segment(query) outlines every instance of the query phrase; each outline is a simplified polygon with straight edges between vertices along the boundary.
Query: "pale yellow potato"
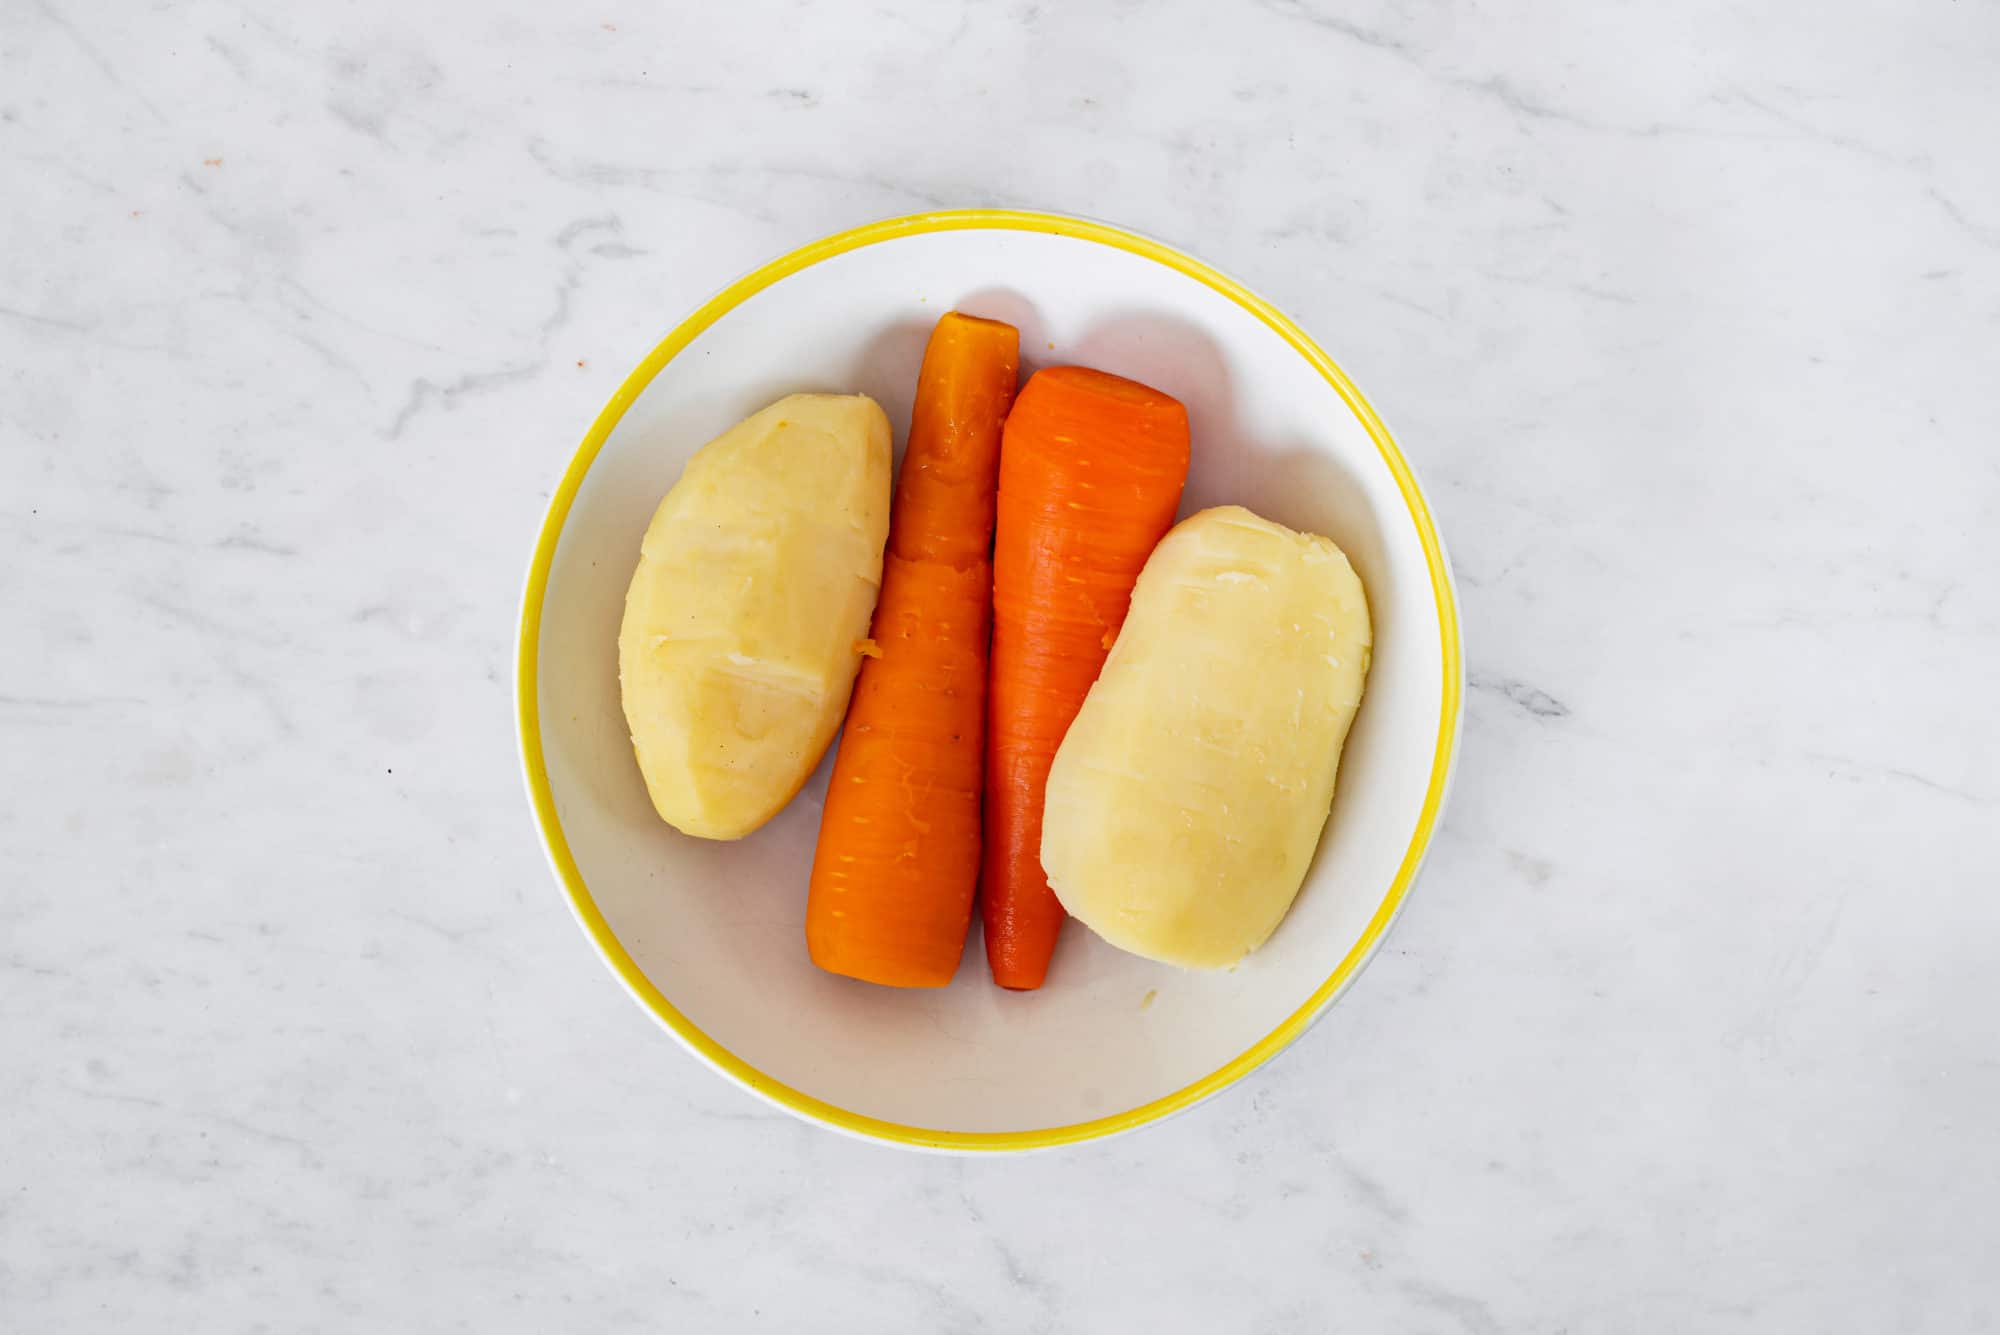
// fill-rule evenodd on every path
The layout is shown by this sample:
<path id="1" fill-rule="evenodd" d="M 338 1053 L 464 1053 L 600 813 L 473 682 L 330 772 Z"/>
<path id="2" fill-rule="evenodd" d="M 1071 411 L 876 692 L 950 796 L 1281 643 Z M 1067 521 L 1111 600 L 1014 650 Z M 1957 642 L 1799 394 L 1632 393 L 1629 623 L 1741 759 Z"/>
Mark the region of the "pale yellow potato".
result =
<path id="1" fill-rule="evenodd" d="M 1051 886 L 1068 911 L 1117 948 L 1187 968 L 1226 968 L 1265 942 L 1291 908 L 1329 815 L 1342 747 L 1362 694 L 1373 641 L 1364 590 L 1345 556 L 1329 539 L 1292 531 L 1236 506 L 1202 511 L 1175 527 L 1154 550 L 1136 584 L 1127 621 L 1058 752 L 1047 784 L 1042 859 Z"/>
<path id="2" fill-rule="evenodd" d="M 792 799 L 817 765 L 844 717 L 879 589 L 890 502 L 892 449 L 890 426 L 881 408 L 867 396 L 799 395 L 787 397 L 741 422 L 699 450 L 654 513 L 628 593 L 618 646 L 623 705 L 640 768 L 658 815 L 685 834 L 714 839 L 738 839 L 763 825 Z"/>

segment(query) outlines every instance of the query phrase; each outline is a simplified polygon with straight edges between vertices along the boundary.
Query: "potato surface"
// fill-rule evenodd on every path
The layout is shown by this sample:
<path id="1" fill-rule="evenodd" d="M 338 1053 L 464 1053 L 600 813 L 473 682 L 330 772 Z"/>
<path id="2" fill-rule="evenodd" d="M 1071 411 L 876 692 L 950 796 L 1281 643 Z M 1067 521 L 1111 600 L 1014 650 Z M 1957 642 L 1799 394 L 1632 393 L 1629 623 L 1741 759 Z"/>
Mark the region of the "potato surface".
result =
<path id="1" fill-rule="evenodd" d="M 845 714 L 879 588 L 890 501 L 892 449 L 889 422 L 879 405 L 865 396 L 799 395 L 780 400 L 730 429 L 695 454 L 652 518 L 626 598 L 618 645 L 622 701 L 640 769 L 658 815 L 685 834 L 714 839 L 738 839 L 763 825 L 795 795 L 818 764 Z"/>
<path id="2" fill-rule="evenodd" d="M 1342 747 L 1362 694 L 1373 639 L 1363 587 L 1343 553 L 1325 537 L 1297 533 L 1236 506 L 1200 512 L 1173 528 L 1152 553 L 1135 586 L 1128 616 L 1103 669 L 1057 751 L 1047 788 L 1041 860 L 1066 910 L 1116 947 L 1188 969 L 1234 965 L 1271 935 L 1294 901 L 1329 814 Z"/>

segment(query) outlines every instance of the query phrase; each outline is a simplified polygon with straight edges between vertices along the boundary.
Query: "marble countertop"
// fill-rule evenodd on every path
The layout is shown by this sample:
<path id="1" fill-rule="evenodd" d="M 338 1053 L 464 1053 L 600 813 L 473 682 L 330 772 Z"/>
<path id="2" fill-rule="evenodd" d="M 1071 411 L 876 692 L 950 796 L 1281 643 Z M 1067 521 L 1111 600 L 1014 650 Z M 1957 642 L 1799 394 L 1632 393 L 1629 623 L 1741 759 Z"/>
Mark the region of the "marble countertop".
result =
<path id="1" fill-rule="evenodd" d="M 2000 667 L 2000 12 L 1992 3 L 1648 6 L 1331 3 L 740 5 L 695 22 L 658 3 L 239 6 L 23 0 L 0 8 L 0 1092 L 0 1325 L 10 1330 L 810 1330 L 1979 1331 L 2000 1329 L 2000 724 L 1992 698 Z M 1287 305 L 1371 393 L 1424 475 L 1459 569 L 1473 688 L 1455 799 L 1412 907 L 1357 989 L 1302 1042 L 1218 1100 L 1134 1137 L 1020 1161 L 932 1159 L 846 1141 L 760 1105 L 685 1057 L 609 982 L 553 890 L 519 791 L 508 687 L 517 587 L 548 491 L 595 408 L 677 315 L 731 276 L 816 234 L 892 213 L 983 202 L 1101 215 L 1179 242 Z"/>

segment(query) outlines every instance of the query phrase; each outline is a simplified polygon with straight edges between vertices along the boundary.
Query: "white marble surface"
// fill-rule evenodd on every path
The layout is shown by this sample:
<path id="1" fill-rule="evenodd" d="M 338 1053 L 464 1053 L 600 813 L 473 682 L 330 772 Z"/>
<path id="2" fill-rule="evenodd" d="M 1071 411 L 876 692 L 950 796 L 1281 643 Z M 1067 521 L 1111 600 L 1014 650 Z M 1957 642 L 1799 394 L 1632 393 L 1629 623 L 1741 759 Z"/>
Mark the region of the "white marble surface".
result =
<path id="1" fill-rule="evenodd" d="M 2000 1328 L 2000 752 L 1993 688 L 2000 671 L 2000 12 L 1990 1 L 1678 6 L 1436 3 L 747 5 L 701 24 L 660 3 L 273 6 L 0 0 L 0 1327 L 10 1330 L 525 1330 L 1985 1331 Z M 1109 216 L 1183 243 L 1287 304 L 1370 390 L 1424 473 L 1459 566 L 1474 685 L 1456 800 L 1414 905 L 1358 989 L 1309 1038 L 1219 1101 L 1131 1139 L 1023 1161 L 951 1161 L 850 1143 L 767 1110 L 683 1057 L 608 981 L 549 885 L 516 779 L 507 680 L 517 585 L 543 501 L 576 437 L 627 367 L 696 299 L 747 266 L 826 230 L 894 212 L 988 201 Z"/>

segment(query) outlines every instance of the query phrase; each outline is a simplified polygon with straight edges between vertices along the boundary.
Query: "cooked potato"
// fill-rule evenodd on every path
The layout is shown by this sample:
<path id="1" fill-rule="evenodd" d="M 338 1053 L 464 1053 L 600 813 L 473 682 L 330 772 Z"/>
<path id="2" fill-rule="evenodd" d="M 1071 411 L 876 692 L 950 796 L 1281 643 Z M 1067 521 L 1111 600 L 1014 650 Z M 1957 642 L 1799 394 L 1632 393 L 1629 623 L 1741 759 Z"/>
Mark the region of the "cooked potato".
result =
<path id="1" fill-rule="evenodd" d="M 1126 620 L 1104 667 L 1057 752 L 1047 786 L 1042 859 L 1050 884 L 1067 910 L 1114 946 L 1189 969 L 1229 967 L 1266 941 L 1295 898 L 1329 813 L 1342 746 L 1362 694 L 1372 643 L 1365 592 L 1345 556 L 1329 539 L 1291 531 L 1238 507 L 1202 511 L 1175 527 L 1154 550 L 1136 584 Z"/>
<path id="2" fill-rule="evenodd" d="M 865 396 L 793 395 L 753 415 L 700 449 L 654 513 L 629 590 L 618 644 L 623 704 L 641 771 L 659 816 L 686 834 L 715 839 L 738 839 L 763 825 L 795 795 L 819 762 L 845 713 L 879 588 L 890 501 L 891 432 L 882 408 Z"/>

